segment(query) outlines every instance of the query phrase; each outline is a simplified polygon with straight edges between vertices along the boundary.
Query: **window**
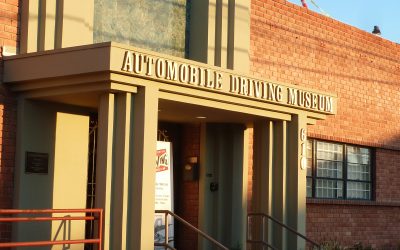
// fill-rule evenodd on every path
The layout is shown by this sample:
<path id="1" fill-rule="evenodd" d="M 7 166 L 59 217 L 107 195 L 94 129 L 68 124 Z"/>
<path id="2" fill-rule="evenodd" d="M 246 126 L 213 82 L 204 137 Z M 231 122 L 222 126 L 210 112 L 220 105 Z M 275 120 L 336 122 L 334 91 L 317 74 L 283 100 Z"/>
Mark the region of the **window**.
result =
<path id="1" fill-rule="evenodd" d="M 307 142 L 307 197 L 338 199 L 353 199 L 372 200 L 372 178 L 371 149 L 363 147 L 356 146 L 309 139 Z"/>

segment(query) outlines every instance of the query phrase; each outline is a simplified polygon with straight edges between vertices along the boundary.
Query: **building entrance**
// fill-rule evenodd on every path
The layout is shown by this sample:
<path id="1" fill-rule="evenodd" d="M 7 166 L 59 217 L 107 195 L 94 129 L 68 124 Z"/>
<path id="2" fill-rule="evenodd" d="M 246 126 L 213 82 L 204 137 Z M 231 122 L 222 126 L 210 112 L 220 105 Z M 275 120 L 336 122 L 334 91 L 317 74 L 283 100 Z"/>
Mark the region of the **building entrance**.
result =
<path id="1" fill-rule="evenodd" d="M 211 123 L 206 125 L 203 131 L 205 139 L 205 147 L 204 157 L 205 163 L 202 170 L 202 175 L 200 189 L 200 224 L 203 229 L 220 242 L 231 249 L 242 249 L 245 244 L 244 234 L 246 225 L 246 214 L 247 210 L 244 190 L 246 190 L 247 176 L 247 166 L 244 165 L 244 134 L 245 126 L 240 124 L 213 124 Z M 207 241 L 200 240 L 200 249 L 213 249 L 213 246 Z"/>
<path id="2" fill-rule="evenodd" d="M 234 248 L 242 247 L 244 243 L 245 221 L 246 211 L 243 189 L 247 173 L 247 166 L 244 167 L 243 156 L 244 125 L 229 123 L 183 123 L 159 122 L 158 131 L 158 140 L 168 140 L 173 146 L 173 184 L 174 188 L 173 197 L 173 204 L 174 212 L 224 245 Z M 213 245 L 182 225 L 177 221 L 174 226 L 174 244 L 177 249 L 213 249 Z"/>

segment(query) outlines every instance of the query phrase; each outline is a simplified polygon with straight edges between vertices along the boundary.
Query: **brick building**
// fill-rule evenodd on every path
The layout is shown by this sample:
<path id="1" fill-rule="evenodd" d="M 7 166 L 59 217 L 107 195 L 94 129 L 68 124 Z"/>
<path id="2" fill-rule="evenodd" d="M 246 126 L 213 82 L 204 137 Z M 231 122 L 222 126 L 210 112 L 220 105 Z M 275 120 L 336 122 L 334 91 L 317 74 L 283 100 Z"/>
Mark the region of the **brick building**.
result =
<path id="1" fill-rule="evenodd" d="M 0 2 L 0 39 L 4 56 L 18 54 L 2 60 L 0 176 L 0 208 L 42 209 L 47 208 L 89 208 L 88 167 L 94 166 L 97 175 L 95 207 L 105 208 L 105 249 L 146 249 L 153 244 L 153 227 L 147 222 L 154 217 L 154 173 L 142 167 L 155 160 L 149 152 L 155 152 L 156 134 L 162 132 L 174 149 L 173 197 L 174 212 L 230 248 L 250 248 L 254 244 L 247 243 L 247 213 L 258 212 L 269 214 L 317 242 L 337 242 L 343 246 L 353 246 L 359 243 L 377 249 L 398 249 L 400 245 L 400 84 L 400 45 L 282 0 L 205 1 L 193 0 L 154 1 L 130 0 L 117 1 L 95 0 L 83 3 L 77 0 L 60 1 L 4 0 Z M 4 222 L 0 227 L 0 242 L 54 239 L 56 224 L 40 227 L 34 234 L 29 226 L 12 227 Z M 286 231 L 270 224 L 270 232 L 248 226 L 262 231 L 269 242 L 281 249 L 304 249 L 305 243 Z M 210 245 L 184 226 L 176 222 L 174 244 L 179 249 L 210 249 Z M 31 152 L 46 153 L 49 161 L 48 174 L 26 173 L 25 153 Z M 93 165 L 86 157 L 90 152 L 88 135 L 91 122 L 99 123 L 97 164 Z M 186 167 L 194 157 L 198 168 L 198 177 L 187 178 Z M 224 89 L 224 81 L 238 76 L 238 91 Z M 192 68 L 199 72 L 199 84 L 193 88 L 190 75 Z M 163 75 L 163 69 L 169 73 L 168 62 L 176 63 L 176 75 Z M 76 224 L 77 237 L 82 236 L 85 226 Z M 142 70 L 136 60 L 142 60 L 148 74 L 140 74 Z M 200 79 L 210 77 L 209 72 L 215 74 L 214 82 Z M 301 130 L 307 131 L 307 142 L 301 139 Z M 125 211 L 130 220 L 114 211 Z M 154 58 L 154 77 L 149 66 Z M 118 197 L 135 200 L 134 205 Z M 108 41 L 132 45 L 138 48 L 112 43 Z M 132 237 L 123 235 L 122 231 L 132 233 Z M 313 96 L 327 102 L 313 101 Z M 332 110 L 326 107 L 332 99 Z M 290 101 L 291 94 L 299 99 Z"/>
<path id="2" fill-rule="evenodd" d="M 371 158 L 370 187 L 371 195 L 359 196 L 354 199 L 343 197 L 329 197 L 334 199 L 316 199 L 316 194 L 307 199 L 307 232 L 310 237 L 318 241 L 337 241 L 349 246 L 358 242 L 380 248 L 398 246 L 400 231 L 399 205 L 400 197 L 398 184 L 400 176 L 399 169 L 400 118 L 398 109 L 400 105 L 399 60 L 399 45 L 340 22 L 284 1 L 252 1 L 251 28 L 251 70 L 253 74 L 278 81 L 291 83 L 337 93 L 339 101 L 337 115 L 329 117 L 313 126 L 309 126 L 308 137 L 341 145 L 353 145 L 370 149 Z"/>

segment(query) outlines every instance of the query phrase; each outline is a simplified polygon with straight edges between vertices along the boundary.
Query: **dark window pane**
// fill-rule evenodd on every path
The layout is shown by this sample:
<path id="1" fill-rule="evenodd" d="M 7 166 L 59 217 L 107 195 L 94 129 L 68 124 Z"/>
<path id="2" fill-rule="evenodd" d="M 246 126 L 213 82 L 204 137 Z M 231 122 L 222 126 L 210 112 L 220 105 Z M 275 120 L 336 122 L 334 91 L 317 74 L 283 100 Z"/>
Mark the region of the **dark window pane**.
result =
<path id="1" fill-rule="evenodd" d="M 312 197 L 312 178 L 307 177 L 307 184 L 306 197 Z"/>

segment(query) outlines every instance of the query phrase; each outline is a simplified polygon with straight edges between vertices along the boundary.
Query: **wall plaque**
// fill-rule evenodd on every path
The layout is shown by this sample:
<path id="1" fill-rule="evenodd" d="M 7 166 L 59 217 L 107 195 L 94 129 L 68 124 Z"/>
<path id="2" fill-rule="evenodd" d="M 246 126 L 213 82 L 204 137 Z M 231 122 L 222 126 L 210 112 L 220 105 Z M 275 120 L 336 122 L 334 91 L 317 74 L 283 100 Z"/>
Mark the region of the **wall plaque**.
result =
<path id="1" fill-rule="evenodd" d="M 25 169 L 25 173 L 40 174 L 48 174 L 48 155 L 47 153 L 27 152 L 26 153 L 26 161 L 25 159 L 26 164 Z"/>

